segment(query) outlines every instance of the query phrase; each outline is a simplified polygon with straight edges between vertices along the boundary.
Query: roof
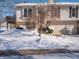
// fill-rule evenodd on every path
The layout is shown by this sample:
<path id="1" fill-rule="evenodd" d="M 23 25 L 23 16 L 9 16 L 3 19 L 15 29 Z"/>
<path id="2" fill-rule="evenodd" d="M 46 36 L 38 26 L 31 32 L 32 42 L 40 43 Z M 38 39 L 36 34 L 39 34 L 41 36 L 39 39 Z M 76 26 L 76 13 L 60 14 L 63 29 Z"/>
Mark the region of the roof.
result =
<path id="1" fill-rule="evenodd" d="M 16 6 L 35 6 L 38 5 L 36 6 L 41 5 L 47 5 L 49 3 L 18 3 L 20 4 L 16 4 Z M 71 2 L 62 2 L 58 3 L 53 3 L 49 5 L 55 5 L 53 4 L 58 5 L 79 5 L 79 3 L 75 2 L 69 3 Z"/>
<path id="2" fill-rule="evenodd" d="M 62 2 L 58 3 L 55 4 L 59 5 L 79 5 L 79 3 L 75 2 L 69 3 L 71 2 Z"/>

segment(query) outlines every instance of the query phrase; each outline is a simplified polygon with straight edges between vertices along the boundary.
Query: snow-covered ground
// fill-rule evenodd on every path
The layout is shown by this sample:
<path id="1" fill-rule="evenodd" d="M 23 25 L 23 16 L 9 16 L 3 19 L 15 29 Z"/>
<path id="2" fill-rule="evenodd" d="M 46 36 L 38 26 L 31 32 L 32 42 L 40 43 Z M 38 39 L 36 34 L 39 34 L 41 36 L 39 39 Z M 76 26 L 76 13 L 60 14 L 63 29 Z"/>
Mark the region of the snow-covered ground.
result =
<path id="1" fill-rule="evenodd" d="M 60 36 L 56 37 L 58 36 L 48 35 L 42 34 L 41 37 L 39 37 L 37 32 L 33 30 L 34 31 L 24 30 L 17 29 L 13 29 L 11 30 L 5 31 L 2 33 L 0 33 L 0 50 L 8 50 L 13 49 L 11 50 L 15 49 L 13 50 L 24 49 L 47 49 L 45 48 L 49 49 L 48 48 L 52 49 L 56 48 L 60 48 L 75 49 L 79 49 L 79 43 L 78 45 L 79 41 L 79 36 L 73 35 L 75 36 L 63 35 Z"/>
<path id="2" fill-rule="evenodd" d="M 37 32 L 33 30 L 34 31 L 25 30 L 14 29 L 6 31 L 5 31 L 1 33 L 0 34 L 0 50 L 8 50 L 13 49 L 11 50 L 15 49 L 13 50 L 26 49 L 40 49 L 51 48 L 49 49 L 59 48 L 74 49 L 79 49 L 79 43 L 78 45 L 79 41 L 79 35 L 71 35 L 73 36 L 69 35 L 62 35 L 58 37 L 55 36 L 42 34 L 41 37 L 39 37 Z M 79 54 L 75 54 L 74 52 L 74 54 L 70 54 L 66 53 L 67 54 L 56 54 L 42 55 L 32 55 L 23 57 L 21 56 L 10 56 L 8 57 L 9 56 L 5 57 L 0 57 L 0 59 L 79 59 Z"/>
<path id="3" fill-rule="evenodd" d="M 1 33 L 7 30 L 7 28 L 0 28 L 0 33 Z"/>

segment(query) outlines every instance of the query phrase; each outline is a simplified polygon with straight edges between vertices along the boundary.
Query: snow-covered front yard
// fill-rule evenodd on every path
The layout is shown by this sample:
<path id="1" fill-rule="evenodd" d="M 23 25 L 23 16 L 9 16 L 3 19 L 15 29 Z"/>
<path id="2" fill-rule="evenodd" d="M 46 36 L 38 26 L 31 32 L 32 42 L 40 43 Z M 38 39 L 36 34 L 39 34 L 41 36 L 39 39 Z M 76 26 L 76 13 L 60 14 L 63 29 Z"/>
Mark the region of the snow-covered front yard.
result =
<path id="1" fill-rule="evenodd" d="M 49 49 L 59 48 L 74 49 L 79 49 L 79 45 L 78 42 L 79 44 L 79 39 L 78 35 L 68 36 L 70 35 L 63 35 L 56 37 L 58 36 L 48 35 L 42 34 L 41 37 L 39 37 L 37 32 L 33 30 L 34 31 L 24 30 L 17 29 L 13 29 L 11 30 L 5 31 L 1 33 L 0 34 L 0 50 L 12 50 L 27 49 L 46 49 L 51 48 Z"/>
<path id="2" fill-rule="evenodd" d="M 79 35 L 63 35 L 56 37 L 58 36 L 48 35 L 42 34 L 41 37 L 39 37 L 37 32 L 33 30 L 34 31 L 25 30 L 13 29 L 11 30 L 5 31 L 1 33 L 0 34 L 0 50 L 12 50 L 27 49 L 52 49 L 59 48 L 74 49 L 79 49 Z M 18 56 L 0 57 L 0 59 L 79 59 L 79 54 L 51 54 L 47 55 L 33 55 L 22 57 Z"/>

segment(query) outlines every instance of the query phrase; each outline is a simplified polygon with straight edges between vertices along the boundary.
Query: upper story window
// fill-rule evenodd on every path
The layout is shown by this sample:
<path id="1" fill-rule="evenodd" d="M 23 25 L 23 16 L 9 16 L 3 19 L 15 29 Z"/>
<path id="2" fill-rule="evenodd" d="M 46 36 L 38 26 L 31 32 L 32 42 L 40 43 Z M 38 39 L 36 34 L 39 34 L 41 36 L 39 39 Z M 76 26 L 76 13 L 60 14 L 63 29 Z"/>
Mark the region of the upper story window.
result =
<path id="1" fill-rule="evenodd" d="M 28 12 L 27 8 L 25 9 L 24 10 L 24 17 L 27 17 L 27 12 Z"/>
<path id="2" fill-rule="evenodd" d="M 57 7 L 56 12 L 56 14 L 57 12 L 56 17 L 60 18 L 60 7 Z"/>
<path id="3" fill-rule="evenodd" d="M 31 17 L 32 15 L 32 9 L 28 9 L 28 16 Z"/>
<path id="4" fill-rule="evenodd" d="M 30 8 L 26 8 L 22 9 L 21 13 L 22 17 L 29 17 L 27 16 L 31 17 L 32 15 L 32 9 Z"/>
<path id="5" fill-rule="evenodd" d="M 69 17 L 72 18 L 73 17 L 78 18 L 78 6 L 76 7 L 70 7 Z"/>
<path id="6" fill-rule="evenodd" d="M 53 7 L 52 10 L 52 16 L 50 17 L 56 17 L 60 18 L 60 7 Z"/>

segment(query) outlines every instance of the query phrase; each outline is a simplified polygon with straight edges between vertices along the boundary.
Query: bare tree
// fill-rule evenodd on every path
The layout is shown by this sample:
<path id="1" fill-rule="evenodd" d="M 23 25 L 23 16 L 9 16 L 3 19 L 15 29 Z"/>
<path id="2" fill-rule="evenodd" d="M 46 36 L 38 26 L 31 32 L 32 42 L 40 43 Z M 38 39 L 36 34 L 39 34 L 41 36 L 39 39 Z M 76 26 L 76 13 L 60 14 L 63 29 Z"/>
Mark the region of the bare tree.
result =
<path id="1" fill-rule="evenodd" d="M 38 11 L 39 15 L 38 24 L 39 22 L 39 36 L 41 36 L 43 26 L 44 20 L 45 15 L 44 8 L 43 6 L 40 6 Z"/>
<path id="2" fill-rule="evenodd" d="M 11 0 L 0 0 L 0 18 L 1 18 L 5 15 L 10 13 L 14 13 L 15 8 L 14 5 L 13 1 Z"/>

